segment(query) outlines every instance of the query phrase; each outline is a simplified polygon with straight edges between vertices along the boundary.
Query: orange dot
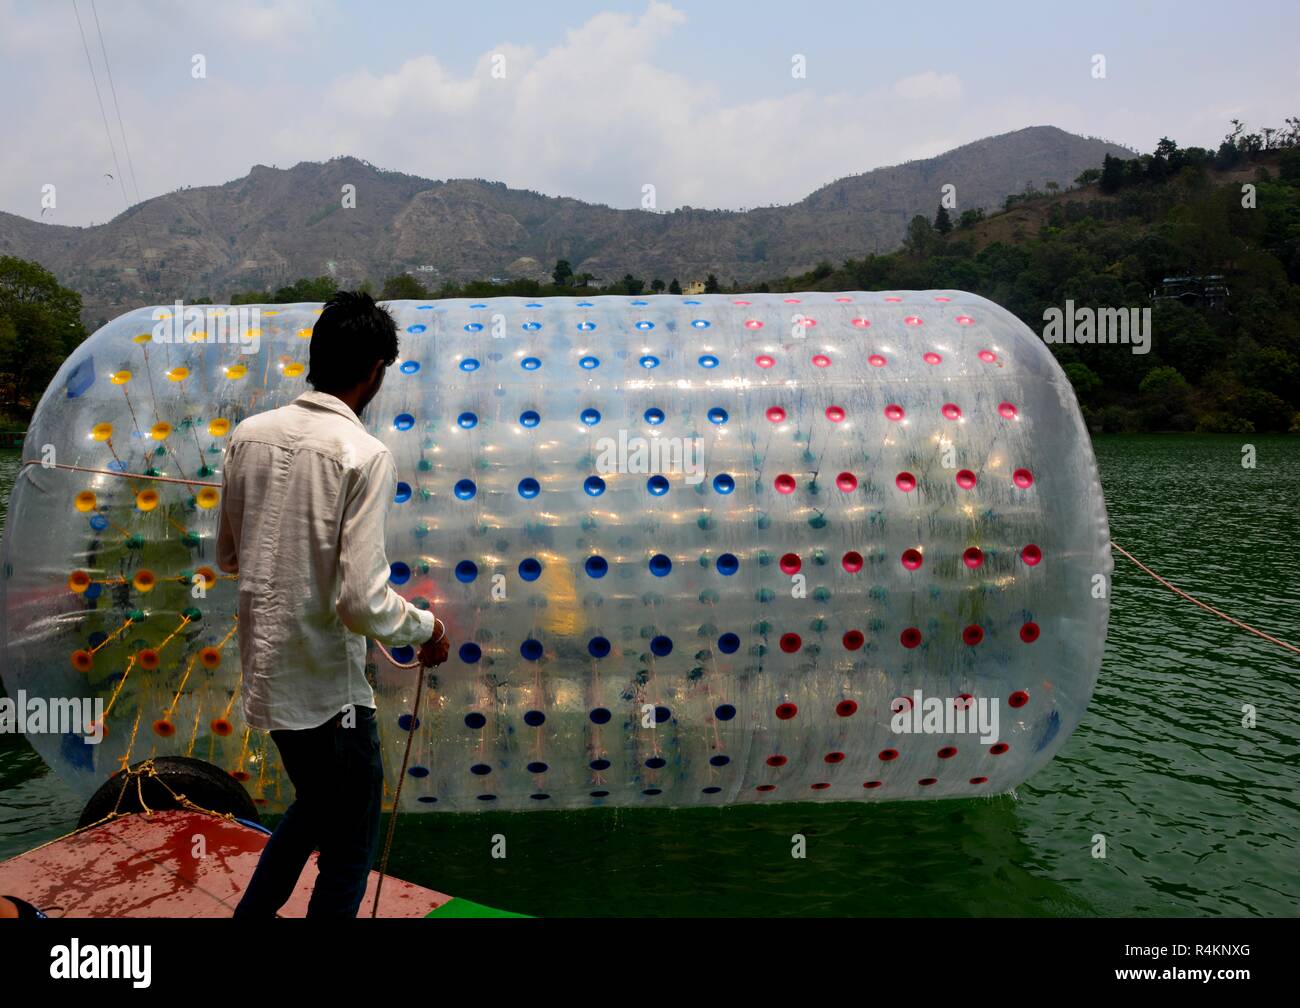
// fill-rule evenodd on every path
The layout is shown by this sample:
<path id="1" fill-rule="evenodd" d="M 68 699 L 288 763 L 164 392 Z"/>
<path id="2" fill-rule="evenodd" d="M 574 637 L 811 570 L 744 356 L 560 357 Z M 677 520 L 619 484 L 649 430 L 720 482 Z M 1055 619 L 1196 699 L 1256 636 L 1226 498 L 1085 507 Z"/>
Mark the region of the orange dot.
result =
<path id="1" fill-rule="evenodd" d="M 298 338 L 303 339 L 310 339 L 313 331 L 311 328 L 302 328 L 297 331 Z"/>
<path id="2" fill-rule="evenodd" d="M 141 649 L 137 656 L 138 664 L 145 670 L 152 671 L 158 668 L 160 661 L 159 655 L 157 651 L 151 648 Z"/>
<path id="3" fill-rule="evenodd" d="M 138 509 L 145 512 L 152 511 L 157 505 L 159 501 L 159 496 L 157 492 L 153 490 L 143 490 L 136 495 L 136 504 Z"/>
<path id="4" fill-rule="evenodd" d="M 83 491 L 78 493 L 75 499 L 75 506 L 78 511 L 84 513 L 94 510 L 97 504 L 97 499 L 95 494 L 90 491 Z"/>
<path id="5" fill-rule="evenodd" d="M 239 380 L 243 378 L 247 375 L 247 367 L 242 364 L 235 364 L 226 369 L 225 373 L 227 378 L 233 380 Z"/>
<path id="6" fill-rule="evenodd" d="M 205 509 L 211 509 L 219 502 L 219 492 L 213 488 L 204 488 L 197 493 L 196 497 L 196 501 L 199 507 Z"/>
<path id="7" fill-rule="evenodd" d="M 154 440 L 161 441 L 166 439 L 172 431 L 171 425 L 164 422 L 160 422 L 151 427 L 151 436 Z"/>
<path id="8" fill-rule="evenodd" d="M 294 362 L 285 365 L 283 372 L 286 377 L 296 377 L 302 374 L 306 368 L 300 363 Z"/>
<path id="9" fill-rule="evenodd" d="M 188 368 L 182 366 L 178 366 L 166 372 L 166 376 L 170 381 L 178 383 L 183 381 L 188 377 L 190 373 Z"/>
<path id="10" fill-rule="evenodd" d="M 137 591 L 144 593 L 151 591 L 156 586 L 156 579 L 153 573 L 147 570 L 140 570 L 135 575 L 132 582 Z"/>
<path id="11" fill-rule="evenodd" d="M 82 593 L 86 591 L 91 583 L 91 577 L 85 572 L 80 570 L 72 572 L 68 579 L 68 586 L 70 590 L 76 593 Z"/>
<path id="12" fill-rule="evenodd" d="M 236 780 L 242 782 L 246 782 L 251 779 L 251 775 L 247 772 L 243 770 L 236 770 L 231 772 L 230 776 Z"/>
<path id="13" fill-rule="evenodd" d="M 161 737 L 168 738 L 175 734 L 175 727 L 168 719 L 159 719 L 154 721 L 152 726 L 155 733 Z"/>
<path id="14" fill-rule="evenodd" d="M 114 373 L 110 378 L 111 383 L 117 385 L 124 385 L 130 382 L 133 374 L 128 370 L 121 370 Z"/>
<path id="15" fill-rule="evenodd" d="M 208 432 L 211 436 L 218 437 L 223 436 L 229 432 L 230 424 L 228 420 L 223 418 L 218 418 L 211 420 L 208 426 Z"/>
<path id="16" fill-rule="evenodd" d="M 94 425 L 91 432 L 92 439 L 99 442 L 105 442 L 111 439 L 113 432 L 113 424 L 105 422 Z"/>
<path id="17" fill-rule="evenodd" d="M 211 589 L 217 584 L 217 575 L 213 569 L 205 566 L 195 569 L 194 574 L 202 579 L 205 589 Z"/>
<path id="18" fill-rule="evenodd" d="M 73 652 L 71 659 L 72 667 L 77 671 L 83 673 L 89 672 L 93 666 L 93 656 L 89 651 L 83 650 L 78 650 Z"/>
<path id="19" fill-rule="evenodd" d="M 219 666 L 221 661 L 221 653 L 216 647 L 205 647 L 199 651 L 199 659 L 204 668 L 213 669 Z"/>
<path id="20" fill-rule="evenodd" d="M 223 717 L 213 719 L 210 724 L 210 728 L 213 734 L 223 737 L 228 736 L 233 732 L 233 724 L 227 719 Z"/>

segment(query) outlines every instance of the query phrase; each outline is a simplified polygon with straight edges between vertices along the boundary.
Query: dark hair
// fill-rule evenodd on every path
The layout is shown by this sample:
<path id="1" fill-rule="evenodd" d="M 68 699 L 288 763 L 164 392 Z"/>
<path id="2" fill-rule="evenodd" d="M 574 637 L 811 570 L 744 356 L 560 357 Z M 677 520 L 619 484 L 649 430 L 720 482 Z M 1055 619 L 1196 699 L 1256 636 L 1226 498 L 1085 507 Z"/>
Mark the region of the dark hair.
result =
<path id="1" fill-rule="evenodd" d="M 350 389 L 367 377 L 377 361 L 383 361 L 386 367 L 392 365 L 397 358 L 398 346 L 395 321 L 385 308 L 377 304 L 368 293 L 339 290 L 332 295 L 314 326 L 310 343 L 310 361 L 307 379 L 314 389 L 322 391 Z"/>

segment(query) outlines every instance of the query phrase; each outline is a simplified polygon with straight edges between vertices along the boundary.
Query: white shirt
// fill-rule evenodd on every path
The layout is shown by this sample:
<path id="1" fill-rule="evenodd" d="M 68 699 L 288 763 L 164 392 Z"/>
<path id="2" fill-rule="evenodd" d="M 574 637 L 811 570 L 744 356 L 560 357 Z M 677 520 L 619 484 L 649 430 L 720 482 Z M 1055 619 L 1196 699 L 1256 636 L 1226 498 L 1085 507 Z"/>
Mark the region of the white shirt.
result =
<path id="1" fill-rule="evenodd" d="M 242 675 L 241 694 L 245 723 L 260 729 L 304 729 L 322 725 L 349 704 L 375 707 L 374 693 L 365 676 L 366 636 L 391 646 L 422 644 L 435 633 L 435 616 L 402 599 L 389 585 L 390 568 L 385 551 L 385 516 L 395 494 L 396 468 L 390 451 L 367 431 L 348 405 L 328 393 L 308 391 L 286 406 L 250 417 L 235 427 L 225 459 L 217 551 L 219 567 L 238 574 L 238 619 Z"/>

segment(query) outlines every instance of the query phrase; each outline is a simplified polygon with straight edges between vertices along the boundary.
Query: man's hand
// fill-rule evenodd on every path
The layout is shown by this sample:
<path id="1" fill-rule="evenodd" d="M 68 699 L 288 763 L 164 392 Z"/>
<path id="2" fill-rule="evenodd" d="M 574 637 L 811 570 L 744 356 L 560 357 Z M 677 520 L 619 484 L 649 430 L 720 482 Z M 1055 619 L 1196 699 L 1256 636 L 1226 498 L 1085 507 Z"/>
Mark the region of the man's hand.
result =
<path id="1" fill-rule="evenodd" d="M 444 628 L 441 636 L 436 638 L 432 637 L 419 647 L 417 658 L 425 668 L 442 664 L 447 660 L 449 652 L 449 640 Z"/>

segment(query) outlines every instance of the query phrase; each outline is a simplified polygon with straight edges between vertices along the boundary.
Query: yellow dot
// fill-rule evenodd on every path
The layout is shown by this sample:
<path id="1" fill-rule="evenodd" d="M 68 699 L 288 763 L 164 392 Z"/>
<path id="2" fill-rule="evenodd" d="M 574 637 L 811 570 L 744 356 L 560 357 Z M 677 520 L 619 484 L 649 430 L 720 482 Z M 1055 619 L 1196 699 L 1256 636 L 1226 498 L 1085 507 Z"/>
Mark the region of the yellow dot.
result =
<path id="1" fill-rule="evenodd" d="M 112 437 L 113 431 L 113 424 L 105 422 L 94 425 L 91 434 L 94 440 L 100 442 L 108 441 Z"/>
<path id="2" fill-rule="evenodd" d="M 94 510 L 97 504 L 97 499 L 95 494 L 90 491 L 82 491 L 75 497 L 75 506 L 78 511 L 84 513 Z"/>
<path id="3" fill-rule="evenodd" d="M 166 374 L 167 378 L 174 382 L 180 382 L 187 378 L 190 372 L 188 368 L 181 366 L 170 369 Z"/>
<path id="4" fill-rule="evenodd" d="M 142 511 L 147 512 L 153 510 L 159 504 L 159 497 L 157 492 L 153 490 L 145 490 L 138 493 L 136 497 L 137 508 Z"/>
<path id="5" fill-rule="evenodd" d="M 266 310 L 261 313 L 266 316 L 275 316 L 281 313 L 277 310 Z"/>
<path id="6" fill-rule="evenodd" d="M 116 385 L 124 385 L 130 382 L 133 374 L 128 370 L 122 370 L 115 373 L 110 377 L 110 381 Z"/>
<path id="7" fill-rule="evenodd" d="M 314 311 L 314 314 L 318 315 L 322 314 L 324 309 L 323 308 L 319 308 Z"/>
<path id="8" fill-rule="evenodd" d="M 208 433 L 214 437 L 220 437 L 225 435 L 229 432 L 230 424 L 228 420 L 223 418 L 217 418 L 210 421 L 208 428 Z"/>
<path id="9" fill-rule="evenodd" d="M 313 331 L 311 328 L 302 328 L 297 331 L 298 338 L 303 339 L 310 339 Z"/>
<path id="10" fill-rule="evenodd" d="M 245 331 L 245 336 L 247 340 L 256 340 L 261 338 L 262 332 L 260 328 L 251 328 Z"/>
<path id="11" fill-rule="evenodd" d="M 236 364 L 226 368 L 226 377 L 232 380 L 237 380 L 241 379 L 247 375 L 247 369 L 245 365 L 241 364 Z"/>
<path id="12" fill-rule="evenodd" d="M 204 488 L 197 493 L 196 498 L 199 507 L 205 509 L 211 509 L 219 502 L 219 494 L 217 490 L 213 488 Z"/>
<path id="13" fill-rule="evenodd" d="M 160 422 L 151 427 L 151 435 L 154 440 L 162 441 L 168 437 L 172 430 L 171 424 Z"/>
<path id="14" fill-rule="evenodd" d="M 148 332 L 138 334 L 132 338 L 133 342 L 140 344 L 148 343 L 152 341 L 152 334 Z"/>
<path id="15" fill-rule="evenodd" d="M 293 362 L 286 365 L 283 373 L 288 377 L 296 377 L 302 374 L 305 369 L 301 363 Z"/>
<path id="16" fill-rule="evenodd" d="M 137 591 L 142 593 L 146 593 L 152 590 L 156 583 L 154 575 L 149 570 L 140 570 L 135 575 L 132 582 Z"/>

